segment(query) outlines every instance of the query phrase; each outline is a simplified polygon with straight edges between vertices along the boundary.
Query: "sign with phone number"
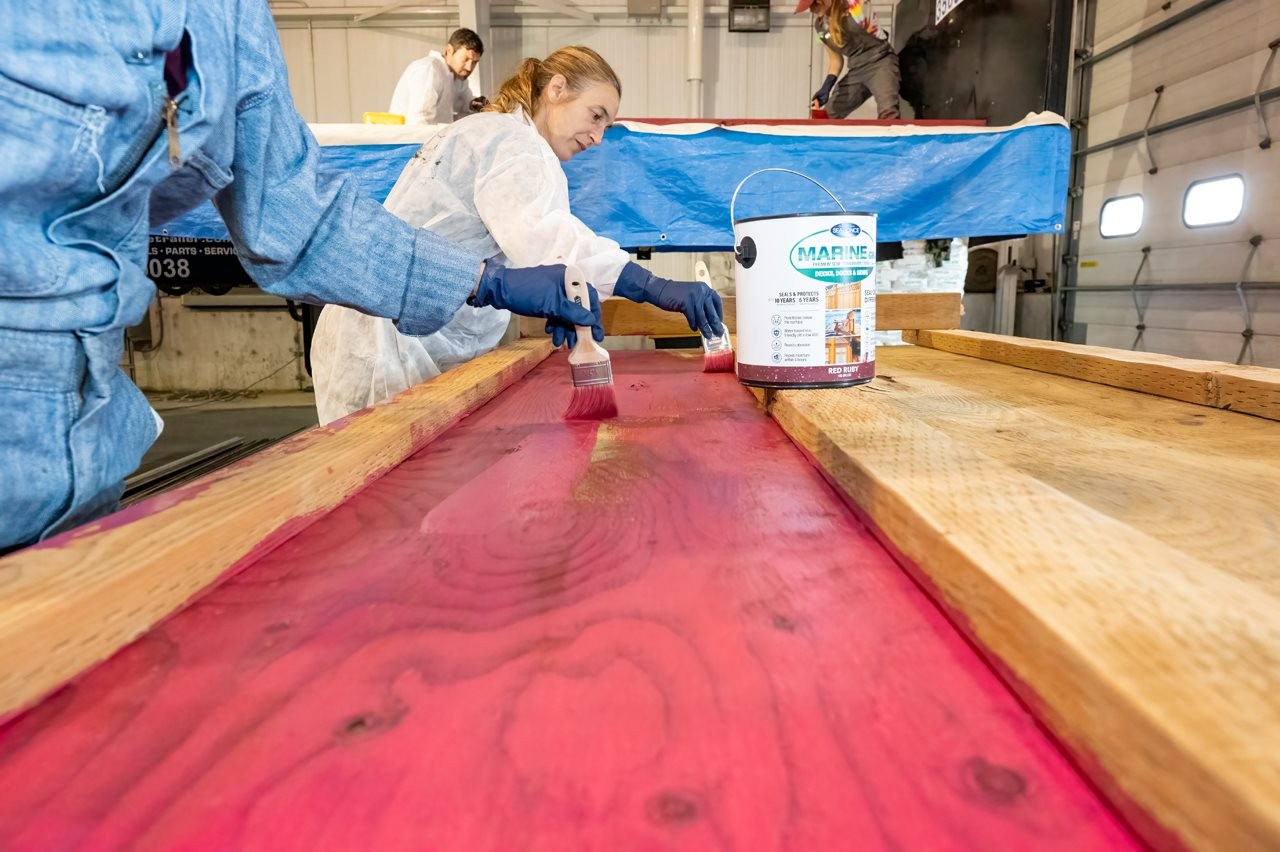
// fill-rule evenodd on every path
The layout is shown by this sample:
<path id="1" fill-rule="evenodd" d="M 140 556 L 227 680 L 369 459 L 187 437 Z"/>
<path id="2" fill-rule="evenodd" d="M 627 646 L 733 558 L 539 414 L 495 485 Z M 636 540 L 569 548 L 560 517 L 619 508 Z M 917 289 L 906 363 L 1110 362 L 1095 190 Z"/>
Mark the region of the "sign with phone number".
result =
<path id="1" fill-rule="evenodd" d="M 936 0 L 936 10 L 935 21 L 940 22 L 951 12 L 963 2 L 963 0 Z"/>
<path id="2" fill-rule="evenodd" d="M 166 236 L 151 236 L 147 264 L 147 274 L 159 290 L 170 295 L 184 295 L 196 287 L 212 295 L 223 295 L 235 286 L 251 286 L 253 282 L 240 264 L 230 241 Z"/>

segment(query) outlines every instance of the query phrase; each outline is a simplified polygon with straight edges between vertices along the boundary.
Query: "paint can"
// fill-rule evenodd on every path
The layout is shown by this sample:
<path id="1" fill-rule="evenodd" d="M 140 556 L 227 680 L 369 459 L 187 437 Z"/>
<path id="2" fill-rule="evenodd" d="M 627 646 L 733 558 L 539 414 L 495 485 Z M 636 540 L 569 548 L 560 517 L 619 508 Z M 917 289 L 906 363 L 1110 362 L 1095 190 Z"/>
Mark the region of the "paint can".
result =
<path id="1" fill-rule="evenodd" d="M 874 378 L 876 216 L 872 213 L 846 211 L 836 196 L 811 177 L 787 169 L 771 168 L 751 173 L 738 184 L 731 201 L 736 263 L 736 374 L 741 383 L 761 388 L 838 388 L 864 383 Z M 754 176 L 769 171 L 789 173 L 809 180 L 829 195 L 840 208 L 840 212 L 782 214 L 734 219 L 735 200 L 743 185 Z"/>

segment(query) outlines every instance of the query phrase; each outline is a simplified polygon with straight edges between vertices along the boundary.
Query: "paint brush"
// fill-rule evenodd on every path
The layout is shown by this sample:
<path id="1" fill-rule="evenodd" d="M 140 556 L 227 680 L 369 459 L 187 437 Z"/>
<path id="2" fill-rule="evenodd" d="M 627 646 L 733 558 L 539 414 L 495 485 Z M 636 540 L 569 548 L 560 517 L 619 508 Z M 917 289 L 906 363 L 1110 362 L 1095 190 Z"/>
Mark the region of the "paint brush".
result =
<path id="1" fill-rule="evenodd" d="M 703 372 L 733 372 L 735 366 L 734 355 L 727 327 L 723 335 L 714 337 L 701 336 L 704 353 Z M 699 259 L 695 266 L 695 276 L 697 280 L 710 286 L 710 277 L 707 265 Z"/>
<path id="2" fill-rule="evenodd" d="M 570 403 L 563 416 L 567 420 L 599 420 L 615 417 L 618 413 L 609 353 L 593 340 L 591 328 L 578 326 L 576 330 L 577 340 L 568 356 L 573 387 Z M 566 265 L 565 280 L 565 292 L 569 299 L 585 307 L 590 307 L 589 293 L 584 275 L 574 265 Z"/>

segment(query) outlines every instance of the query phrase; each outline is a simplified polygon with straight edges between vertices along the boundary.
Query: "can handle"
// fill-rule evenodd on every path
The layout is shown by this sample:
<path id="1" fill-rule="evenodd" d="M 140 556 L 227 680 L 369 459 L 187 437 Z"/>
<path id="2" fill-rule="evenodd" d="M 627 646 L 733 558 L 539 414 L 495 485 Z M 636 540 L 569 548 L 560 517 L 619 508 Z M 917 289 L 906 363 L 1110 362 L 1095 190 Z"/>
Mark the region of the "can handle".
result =
<path id="1" fill-rule="evenodd" d="M 730 213 L 731 225 L 736 221 L 734 210 L 738 194 L 745 183 L 757 175 L 767 172 L 783 172 L 801 177 L 817 186 L 833 199 L 840 208 L 841 212 L 848 212 L 841 201 L 826 187 L 818 181 L 800 172 L 780 167 L 769 167 L 752 172 L 742 179 L 736 187 L 731 200 L 731 209 Z"/>

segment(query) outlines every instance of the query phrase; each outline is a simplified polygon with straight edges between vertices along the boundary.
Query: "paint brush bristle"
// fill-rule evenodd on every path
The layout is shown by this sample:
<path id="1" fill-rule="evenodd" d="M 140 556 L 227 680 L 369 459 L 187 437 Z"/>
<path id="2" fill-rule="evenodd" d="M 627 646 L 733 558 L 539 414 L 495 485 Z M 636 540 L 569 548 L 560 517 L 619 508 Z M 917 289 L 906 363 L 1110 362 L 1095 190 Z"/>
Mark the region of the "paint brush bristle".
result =
<path id="1" fill-rule="evenodd" d="M 563 417 L 567 420 L 601 420 L 616 417 L 618 413 L 615 393 L 612 385 L 596 385 L 585 387 L 575 387 L 568 407 Z"/>
<path id="2" fill-rule="evenodd" d="M 704 352 L 703 372 L 733 372 L 735 364 L 734 354 L 727 330 L 722 336 L 709 338 L 703 335 L 702 340 Z"/>
<path id="3" fill-rule="evenodd" d="M 568 357 L 573 385 L 570 403 L 563 416 L 567 420 L 600 420 L 617 416 L 618 412 L 609 353 L 593 340 L 591 329 L 586 327 L 576 327 L 576 340 Z M 571 265 L 566 268 L 565 287 L 568 298 L 580 305 L 590 304 L 585 279 L 577 268 Z"/>

